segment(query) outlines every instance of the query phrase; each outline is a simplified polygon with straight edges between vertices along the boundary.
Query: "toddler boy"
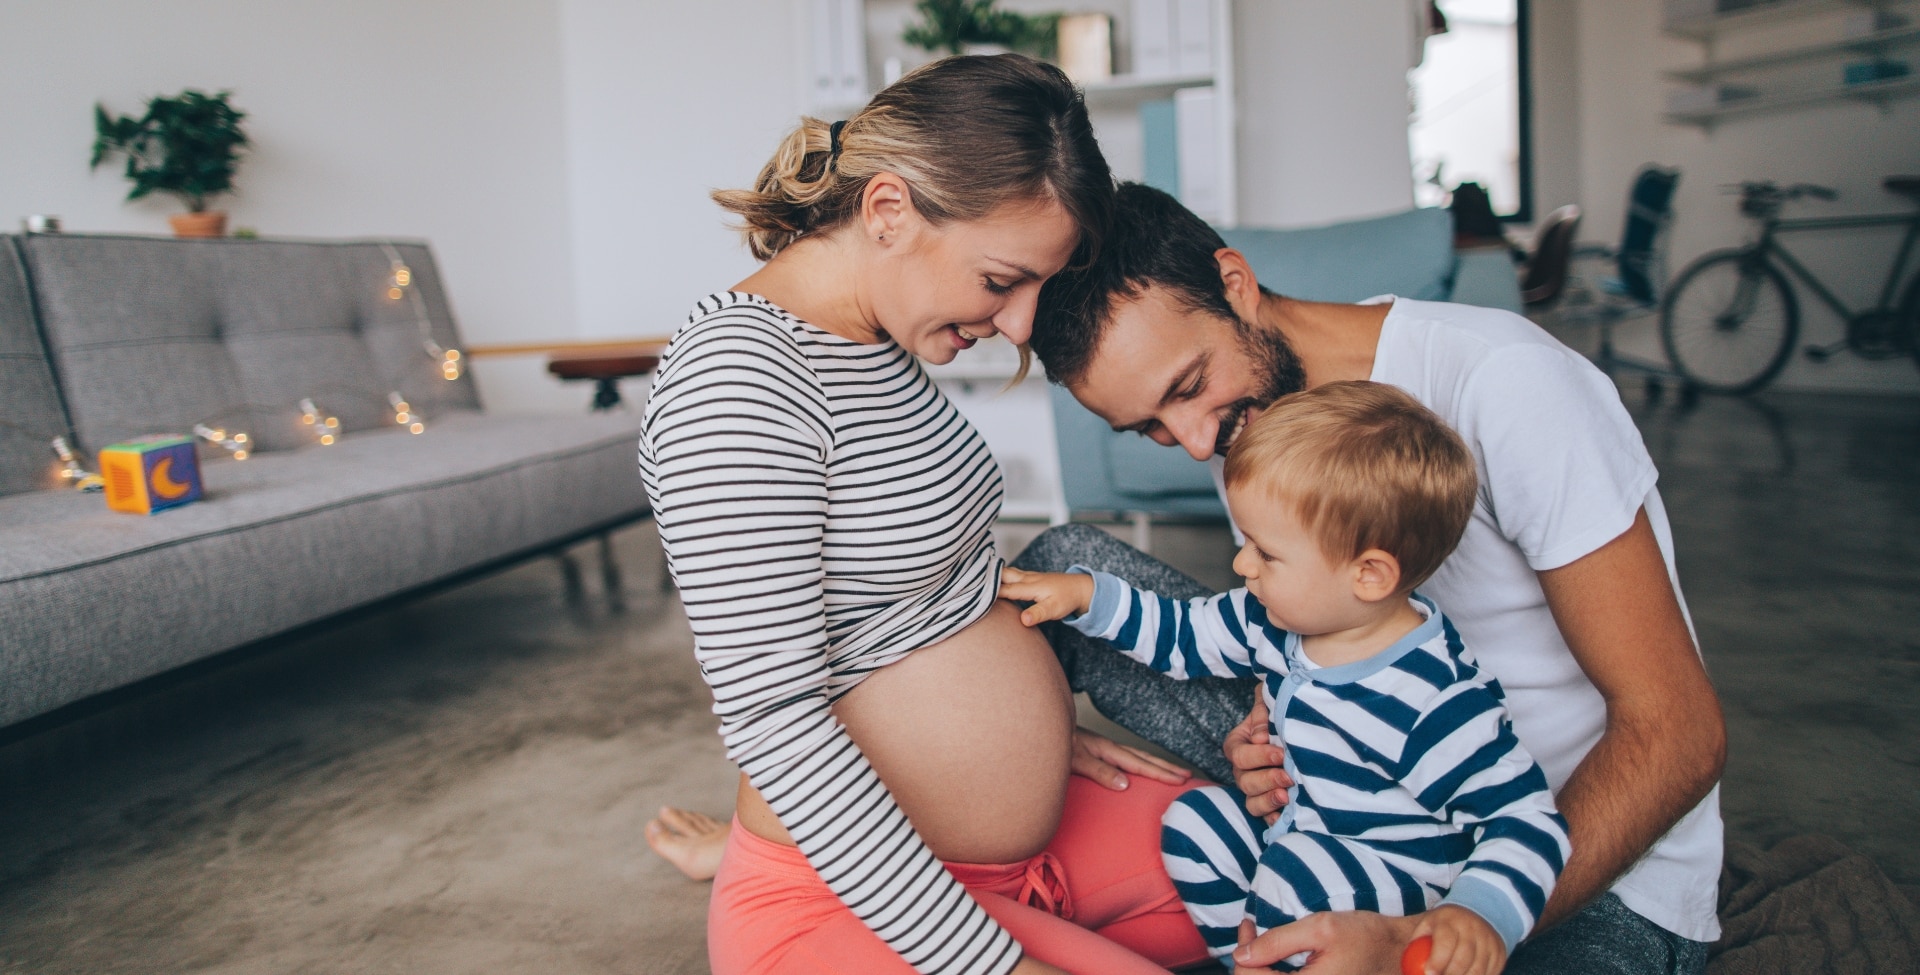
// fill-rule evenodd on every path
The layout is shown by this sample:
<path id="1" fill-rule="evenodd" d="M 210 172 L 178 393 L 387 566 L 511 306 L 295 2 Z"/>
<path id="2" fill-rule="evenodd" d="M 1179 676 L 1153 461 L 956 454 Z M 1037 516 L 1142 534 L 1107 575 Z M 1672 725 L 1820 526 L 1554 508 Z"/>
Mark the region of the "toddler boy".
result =
<path id="1" fill-rule="evenodd" d="M 1426 970 L 1441 975 L 1494 975 L 1537 920 L 1569 853 L 1569 839 L 1543 773 L 1513 734 L 1499 683 L 1481 669 L 1448 619 L 1413 589 L 1436 571 L 1461 538 L 1477 498 L 1475 463 L 1464 443 L 1439 418 L 1401 390 L 1369 382 L 1335 382 L 1283 397 L 1249 424 L 1229 452 L 1225 475 L 1228 506 L 1248 540 L 1233 562 L 1247 587 L 1186 603 L 1135 590 L 1113 576 L 1077 568 L 1061 575 L 1004 570 L 1001 596 L 1032 603 L 1021 618 L 1029 626 L 1057 618 L 1174 678 L 1258 676 L 1293 785 L 1284 810 L 1267 824 L 1248 816 L 1237 792 L 1211 785 L 1185 793 L 1163 817 L 1162 854 L 1177 890 L 1216 958 L 1232 954 L 1244 918 L 1260 933 L 1319 911 L 1367 910 L 1401 917 L 1426 912 L 1417 932 L 1434 938 Z"/>

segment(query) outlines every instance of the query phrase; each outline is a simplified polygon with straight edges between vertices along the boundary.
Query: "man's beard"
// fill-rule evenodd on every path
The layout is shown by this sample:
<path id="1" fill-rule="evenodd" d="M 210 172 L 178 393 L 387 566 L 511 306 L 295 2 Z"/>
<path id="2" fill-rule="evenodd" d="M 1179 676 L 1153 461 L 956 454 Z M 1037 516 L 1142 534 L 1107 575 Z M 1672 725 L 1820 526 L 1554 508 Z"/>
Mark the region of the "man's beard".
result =
<path id="1" fill-rule="evenodd" d="M 1224 456 L 1238 433 L 1248 411 L 1265 407 L 1284 396 L 1305 388 L 1305 371 L 1284 335 L 1277 329 L 1264 329 L 1252 323 L 1239 321 L 1240 355 L 1247 359 L 1251 374 L 1264 380 L 1249 396 L 1235 402 L 1223 416 L 1214 448 L 1215 456 Z"/>

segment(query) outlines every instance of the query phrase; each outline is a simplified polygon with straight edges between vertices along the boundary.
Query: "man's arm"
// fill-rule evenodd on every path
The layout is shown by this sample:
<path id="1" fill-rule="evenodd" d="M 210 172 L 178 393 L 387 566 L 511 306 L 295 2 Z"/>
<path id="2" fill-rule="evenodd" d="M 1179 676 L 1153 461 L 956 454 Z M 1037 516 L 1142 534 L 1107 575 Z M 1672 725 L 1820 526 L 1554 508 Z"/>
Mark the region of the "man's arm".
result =
<path id="1" fill-rule="evenodd" d="M 1536 931 L 1560 922 L 1603 892 L 1715 786 L 1725 765 L 1726 735 L 1720 704 L 1694 646 L 1644 508 L 1628 531 L 1599 549 L 1563 567 L 1538 573 L 1542 587 L 1557 625 L 1579 665 L 1607 703 L 1604 732 L 1557 794 L 1559 809 L 1568 821 L 1573 850 Z"/>
<path id="2" fill-rule="evenodd" d="M 1563 567 L 1538 573 L 1549 607 L 1577 662 L 1605 700 L 1607 712 L 1604 732 L 1557 795 L 1559 809 L 1568 822 L 1573 851 L 1535 931 L 1553 926 L 1602 893 L 1713 788 L 1725 763 L 1725 729 L 1719 702 L 1696 652 L 1645 510 L 1639 511 L 1631 528 L 1599 549 Z M 1405 935 L 1402 925 L 1382 924 L 1362 912 L 1316 915 L 1261 935 L 1237 961 L 1245 968 L 1271 964 L 1301 950 L 1328 951 L 1327 964 L 1310 968 L 1317 975 L 1386 972 L 1381 959 L 1398 956 L 1385 940 Z M 1241 760 L 1258 761 L 1271 746 L 1230 741 L 1229 751 L 1250 810 L 1258 816 L 1274 809 L 1270 770 L 1242 765 Z"/>

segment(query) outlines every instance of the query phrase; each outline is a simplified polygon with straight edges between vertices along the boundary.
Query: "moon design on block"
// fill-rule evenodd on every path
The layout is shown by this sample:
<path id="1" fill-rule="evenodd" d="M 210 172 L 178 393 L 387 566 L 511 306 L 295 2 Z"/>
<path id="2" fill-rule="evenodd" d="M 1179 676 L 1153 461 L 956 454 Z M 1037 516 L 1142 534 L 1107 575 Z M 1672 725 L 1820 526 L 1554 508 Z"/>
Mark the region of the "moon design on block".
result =
<path id="1" fill-rule="evenodd" d="M 182 497 L 191 490 L 193 485 L 172 480 L 171 469 L 174 457 L 166 457 L 157 461 L 151 472 L 151 485 L 155 493 L 164 499 L 171 500 Z"/>

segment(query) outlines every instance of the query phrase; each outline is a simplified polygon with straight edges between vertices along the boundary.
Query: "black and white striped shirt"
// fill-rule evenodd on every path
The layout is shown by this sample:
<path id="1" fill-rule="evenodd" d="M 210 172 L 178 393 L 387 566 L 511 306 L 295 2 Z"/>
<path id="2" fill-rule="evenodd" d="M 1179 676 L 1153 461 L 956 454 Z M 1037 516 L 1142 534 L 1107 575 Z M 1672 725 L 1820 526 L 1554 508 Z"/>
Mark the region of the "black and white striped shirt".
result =
<path id="1" fill-rule="evenodd" d="M 728 292 L 703 298 L 664 354 L 645 412 L 639 463 L 730 757 L 744 770 L 833 892 L 918 972 L 1000 975 L 1017 963 L 1022 951 L 935 859 L 828 707 L 870 673 L 961 630 L 993 606 L 1001 567 L 989 534 L 1002 500 L 1002 477 L 982 438 L 936 388 L 915 359 L 895 343 L 860 344 L 814 327 L 758 296 Z"/>

